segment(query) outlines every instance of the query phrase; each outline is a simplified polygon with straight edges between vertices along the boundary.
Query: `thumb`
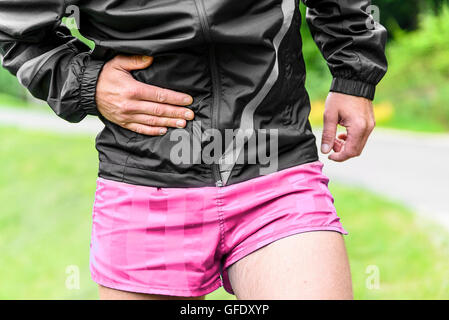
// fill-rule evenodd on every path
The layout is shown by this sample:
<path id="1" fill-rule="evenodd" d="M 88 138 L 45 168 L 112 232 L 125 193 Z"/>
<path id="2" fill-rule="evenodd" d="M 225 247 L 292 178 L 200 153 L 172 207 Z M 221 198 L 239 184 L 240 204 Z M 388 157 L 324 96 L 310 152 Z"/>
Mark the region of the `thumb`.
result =
<path id="1" fill-rule="evenodd" d="M 328 154 L 333 148 L 336 137 L 337 128 L 338 120 L 338 112 L 331 109 L 325 111 L 324 116 L 324 120 L 322 137 L 321 148 L 321 153 Z"/>
<path id="2" fill-rule="evenodd" d="M 144 69 L 148 67 L 152 64 L 153 60 L 153 57 L 147 56 L 138 55 L 130 56 L 120 55 L 115 58 L 115 62 L 118 67 L 127 71 L 137 70 Z"/>

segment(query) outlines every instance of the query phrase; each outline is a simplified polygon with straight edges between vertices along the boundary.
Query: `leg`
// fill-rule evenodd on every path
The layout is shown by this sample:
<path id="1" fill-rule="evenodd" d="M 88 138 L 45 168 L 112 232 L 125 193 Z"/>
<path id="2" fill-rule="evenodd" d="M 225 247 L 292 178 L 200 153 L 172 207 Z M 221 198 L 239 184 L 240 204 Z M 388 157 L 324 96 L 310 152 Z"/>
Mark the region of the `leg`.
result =
<path id="1" fill-rule="evenodd" d="M 100 300 L 204 300 L 205 296 L 197 297 L 180 297 L 174 296 L 154 295 L 138 293 L 129 292 L 117 290 L 106 287 L 99 285 L 99 292 Z"/>
<path id="2" fill-rule="evenodd" d="M 215 218 L 215 201 L 214 194 L 209 194 L 202 188 L 175 189 L 138 186 L 101 178 L 97 180 L 97 187 L 93 215 L 90 260 L 91 279 L 99 285 L 99 297 L 103 300 L 119 299 L 172 300 L 202 300 L 206 294 L 219 286 L 219 263 L 210 263 L 221 235 L 218 223 Z M 144 288 L 157 294 L 136 293 Z M 211 214 L 205 208 L 211 208 Z"/>
<path id="3" fill-rule="evenodd" d="M 323 231 L 298 234 L 280 239 L 250 254 L 232 265 L 228 271 L 231 284 L 238 299 L 353 299 L 351 277 L 348 259 L 342 235 L 336 232 Z"/>

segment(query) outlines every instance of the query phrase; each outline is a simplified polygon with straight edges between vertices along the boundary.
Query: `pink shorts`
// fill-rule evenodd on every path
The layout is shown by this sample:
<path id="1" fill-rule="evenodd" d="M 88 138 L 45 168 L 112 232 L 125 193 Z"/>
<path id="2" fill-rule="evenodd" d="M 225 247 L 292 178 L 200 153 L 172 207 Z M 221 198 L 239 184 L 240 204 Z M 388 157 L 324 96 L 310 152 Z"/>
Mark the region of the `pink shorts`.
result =
<path id="1" fill-rule="evenodd" d="M 103 286 L 125 291 L 174 296 L 202 296 L 215 290 L 223 285 L 227 292 L 233 293 L 226 269 L 240 259 L 260 248 L 287 236 L 304 232 L 328 230 L 347 234 L 341 224 L 334 208 L 332 196 L 328 189 L 328 178 L 322 174 L 322 163 L 315 162 L 287 169 L 240 183 L 223 187 L 179 188 L 160 188 L 134 185 L 98 178 L 93 213 L 90 264 L 92 279 Z"/>

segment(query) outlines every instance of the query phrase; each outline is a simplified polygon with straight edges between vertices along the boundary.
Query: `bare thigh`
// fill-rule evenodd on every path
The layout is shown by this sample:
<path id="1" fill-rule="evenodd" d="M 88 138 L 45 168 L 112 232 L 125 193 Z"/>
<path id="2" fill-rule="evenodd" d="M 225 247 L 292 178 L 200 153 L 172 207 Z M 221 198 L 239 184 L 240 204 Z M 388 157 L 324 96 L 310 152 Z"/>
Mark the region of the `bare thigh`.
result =
<path id="1" fill-rule="evenodd" d="M 174 296 L 154 295 L 138 293 L 128 292 L 109 288 L 99 285 L 99 292 L 100 300 L 204 300 L 205 296 L 197 297 L 180 297 Z"/>
<path id="2" fill-rule="evenodd" d="M 233 264 L 228 270 L 231 284 L 238 299 L 353 299 L 350 269 L 343 237 L 340 233 L 328 231 L 319 232 L 309 232 L 286 237 L 270 244 L 254 252 Z"/>

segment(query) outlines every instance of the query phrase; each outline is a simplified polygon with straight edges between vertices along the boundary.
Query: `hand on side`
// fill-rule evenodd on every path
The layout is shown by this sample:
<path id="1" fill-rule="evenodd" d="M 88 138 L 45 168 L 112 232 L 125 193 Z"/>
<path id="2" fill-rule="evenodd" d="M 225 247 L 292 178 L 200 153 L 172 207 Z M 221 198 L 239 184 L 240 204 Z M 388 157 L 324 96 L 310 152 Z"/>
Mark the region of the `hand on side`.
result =
<path id="1" fill-rule="evenodd" d="M 105 64 L 98 80 L 96 94 L 96 102 L 98 110 L 106 119 L 123 127 L 141 134 L 150 135 L 165 135 L 168 127 L 181 128 L 186 127 L 186 121 L 194 118 L 194 112 L 185 106 L 192 104 L 193 98 L 186 94 L 146 84 L 138 81 L 133 78 L 130 71 L 144 69 L 152 64 L 154 58 L 145 56 L 129 56 L 119 55 Z"/>

